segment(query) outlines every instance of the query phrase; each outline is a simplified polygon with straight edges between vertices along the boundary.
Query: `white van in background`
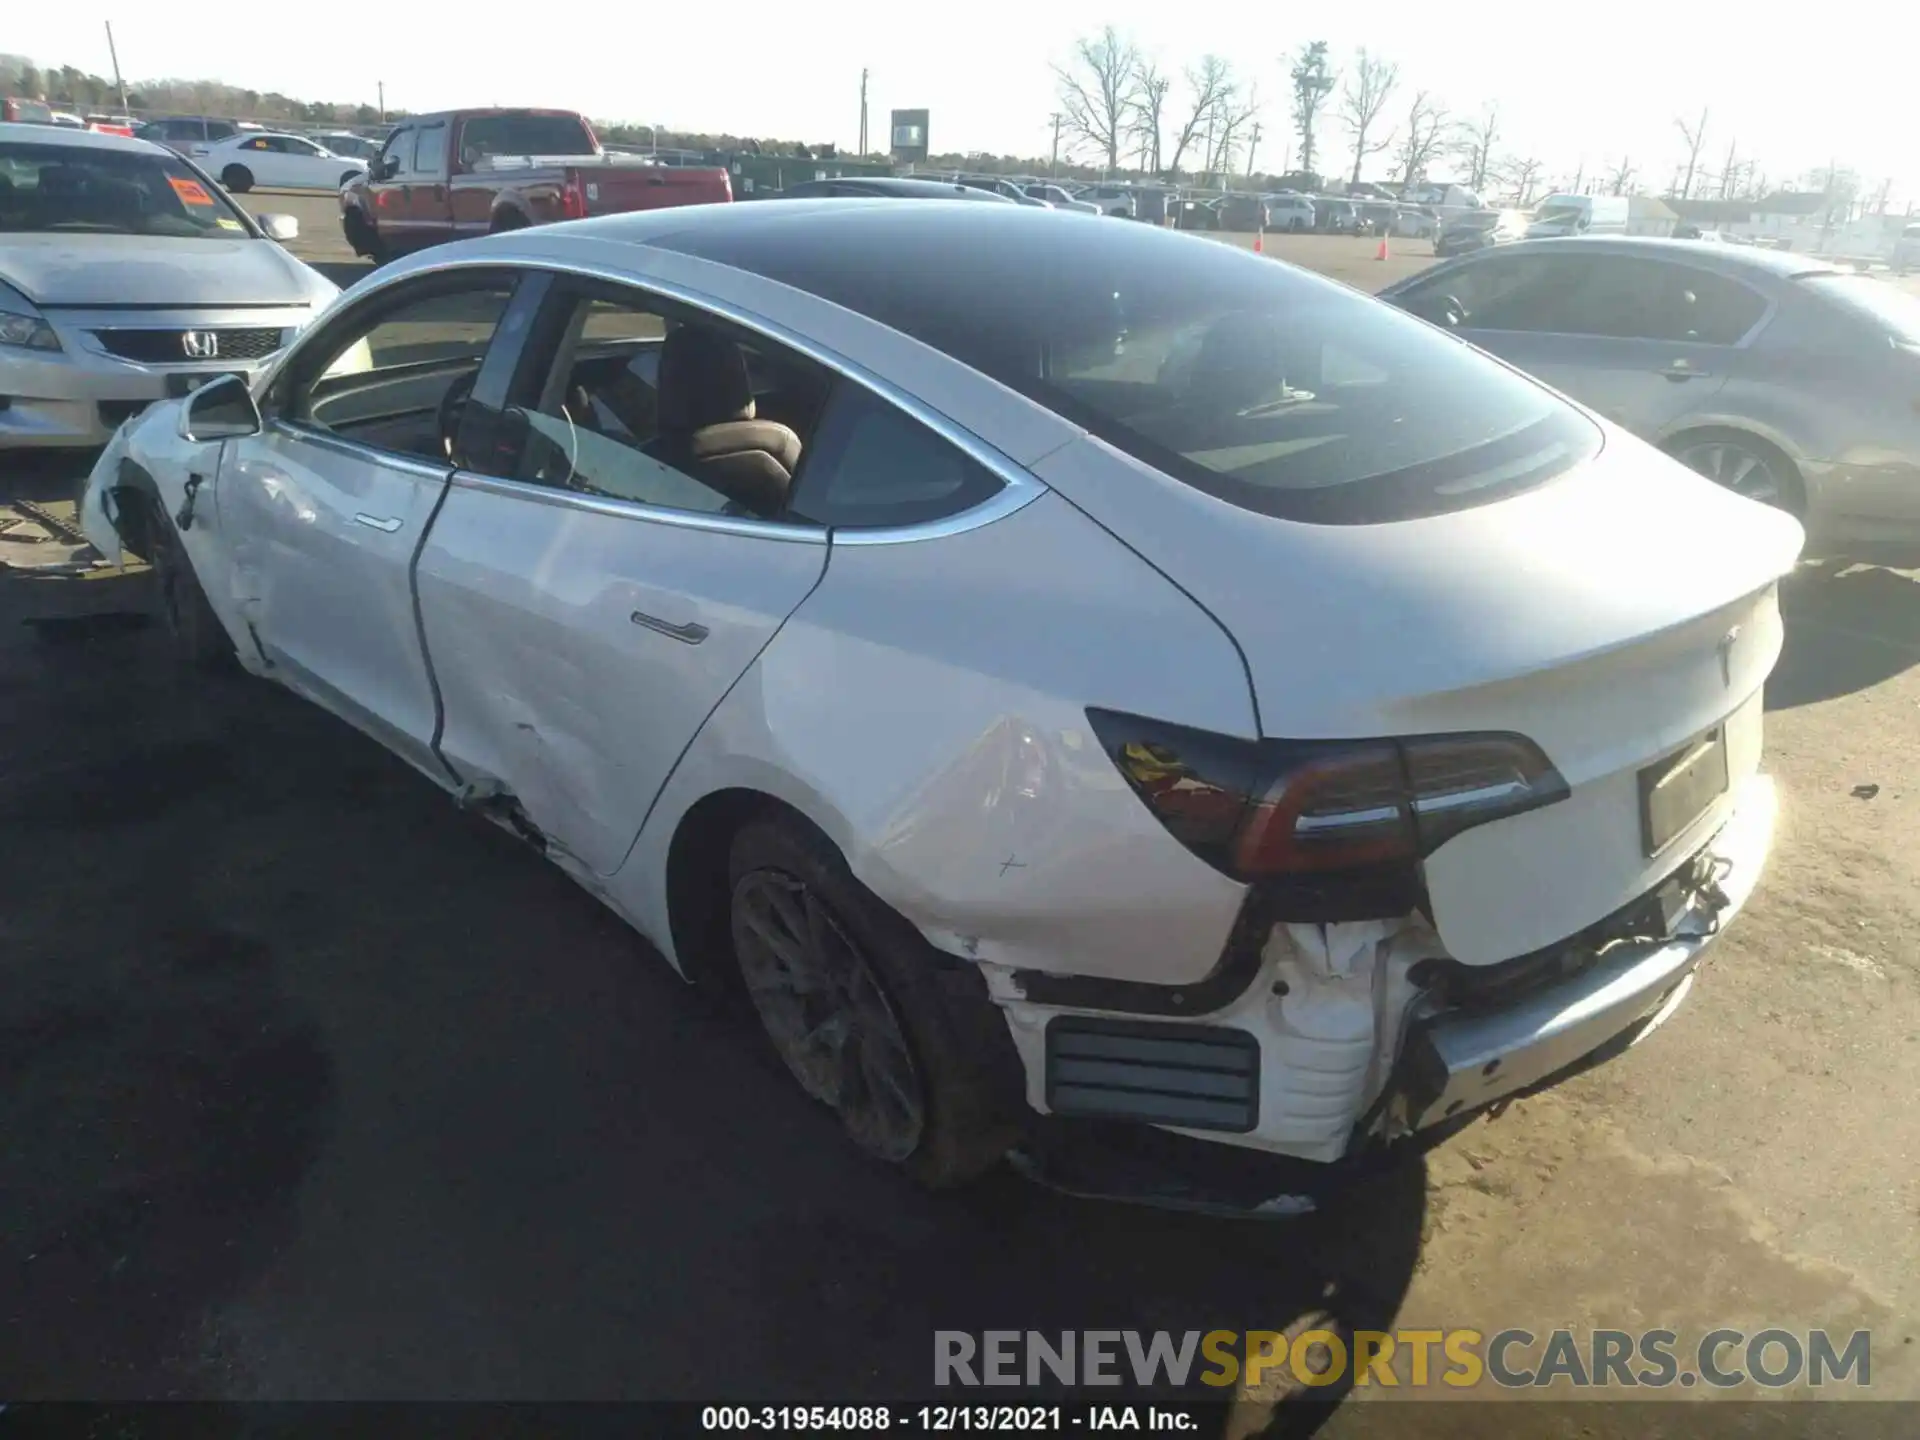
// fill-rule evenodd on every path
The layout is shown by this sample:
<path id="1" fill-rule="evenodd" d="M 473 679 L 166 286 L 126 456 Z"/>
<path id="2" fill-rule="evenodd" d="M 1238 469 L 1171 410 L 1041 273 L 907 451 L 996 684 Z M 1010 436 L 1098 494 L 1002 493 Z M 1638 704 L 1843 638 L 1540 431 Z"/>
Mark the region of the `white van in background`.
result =
<path id="1" fill-rule="evenodd" d="M 1538 205 L 1526 233 L 1529 238 L 1582 235 L 1626 234 L 1628 228 L 1629 202 L 1625 196 L 1556 194 L 1549 196 Z"/>
<path id="2" fill-rule="evenodd" d="M 1908 224 L 1896 242 L 1891 259 L 1891 266 L 1898 274 L 1920 268 L 1920 224 Z"/>

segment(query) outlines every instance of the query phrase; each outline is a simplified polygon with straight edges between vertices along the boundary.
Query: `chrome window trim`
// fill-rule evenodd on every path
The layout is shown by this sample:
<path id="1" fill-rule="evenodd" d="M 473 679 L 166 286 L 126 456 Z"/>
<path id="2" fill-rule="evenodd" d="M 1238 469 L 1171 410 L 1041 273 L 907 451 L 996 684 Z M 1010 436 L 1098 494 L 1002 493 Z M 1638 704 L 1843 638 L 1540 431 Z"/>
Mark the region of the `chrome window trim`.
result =
<path id="1" fill-rule="evenodd" d="M 483 254 L 436 260 L 381 278 L 354 297 L 354 308 L 415 277 L 474 269 L 520 269 L 583 277 L 651 293 L 707 312 L 794 351 L 844 379 L 861 385 L 952 445 L 1001 481 L 1002 488 L 985 501 L 939 520 L 904 526 L 832 529 L 834 545 L 906 544 L 949 537 L 1002 520 L 1048 492 L 1048 487 L 1024 467 L 948 417 L 862 365 L 799 333 L 691 285 L 634 273 L 594 262 L 540 256 Z M 825 539 L 826 527 L 714 517 L 586 495 L 458 471 L 455 482 L 485 482 L 511 488 L 498 492 L 528 499 L 544 498 L 594 512 L 731 533 Z M 277 356 L 276 373 L 293 359 L 312 329 Z"/>
<path id="2" fill-rule="evenodd" d="M 262 432 L 307 443 L 343 456 L 436 482 L 444 482 L 454 468 L 450 461 L 440 465 L 415 456 L 367 445 L 324 430 L 302 425 L 274 415 L 266 420 Z"/>
<path id="3" fill-rule="evenodd" d="M 621 499 L 485 475 L 466 470 L 454 471 L 453 487 L 619 519 L 670 525 L 733 536 L 826 545 L 830 537 L 826 528 L 787 522 L 715 515 L 658 507 Z"/>

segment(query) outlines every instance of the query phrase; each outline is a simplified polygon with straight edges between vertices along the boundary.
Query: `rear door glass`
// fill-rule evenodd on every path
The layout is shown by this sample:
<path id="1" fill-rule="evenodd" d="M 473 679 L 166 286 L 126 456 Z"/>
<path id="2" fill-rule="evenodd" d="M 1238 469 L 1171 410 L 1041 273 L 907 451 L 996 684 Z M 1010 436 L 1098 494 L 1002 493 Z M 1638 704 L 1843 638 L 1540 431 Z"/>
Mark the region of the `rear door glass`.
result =
<path id="1" fill-rule="evenodd" d="M 903 206 L 890 216 L 886 243 L 916 257 L 914 266 L 881 265 L 828 214 L 774 246 L 748 234 L 700 236 L 700 253 L 790 283 L 924 341 L 1187 484 L 1252 511 L 1321 523 L 1375 523 L 1465 508 L 1547 482 L 1599 447 L 1592 423 L 1543 388 L 1370 297 L 1228 246 L 1202 243 L 1149 226 L 1117 226 L 1087 244 L 1078 225 L 1023 228 L 1016 242 L 985 207 L 971 219 Z"/>

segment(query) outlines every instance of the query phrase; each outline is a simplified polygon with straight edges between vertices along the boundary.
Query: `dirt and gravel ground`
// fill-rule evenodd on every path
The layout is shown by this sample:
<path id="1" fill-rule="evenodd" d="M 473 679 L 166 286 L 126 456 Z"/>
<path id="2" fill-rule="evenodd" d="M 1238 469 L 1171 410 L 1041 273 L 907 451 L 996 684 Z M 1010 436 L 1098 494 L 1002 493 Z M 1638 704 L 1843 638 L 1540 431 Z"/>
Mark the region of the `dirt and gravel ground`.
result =
<path id="1" fill-rule="evenodd" d="M 1676 1018 L 1623 1058 L 1400 1165 L 1335 1213 L 1283 1225 L 1232 1225 L 1061 1200 L 1003 1175 L 964 1195 L 930 1198 L 850 1158 L 835 1132 L 737 1029 L 696 1009 L 658 961 L 586 896 L 507 837 L 461 815 L 404 766 L 317 711 L 258 683 L 191 684 L 165 664 L 157 634 L 132 623 L 33 624 L 70 608 L 74 582 L 0 577 L 0 1137 L 0 1395 L 116 1398 L 845 1398 L 922 1392 L 936 1328 L 1278 1328 L 1319 1307 L 1354 1326 L 1872 1329 L 1874 1394 L 1920 1396 L 1920 1119 L 1920 587 L 1910 573 L 1862 569 L 1788 585 L 1788 648 L 1768 694 L 1769 764 L 1785 791 L 1783 832 L 1766 884 Z M 1418 259 L 1377 262 L 1366 244 L 1308 237 L 1268 248 L 1371 285 Z M 8 494 L 61 498 L 73 469 L 5 461 Z M 138 609 L 139 576 L 88 585 L 88 609 Z M 1327 1434 L 1368 1434 L 1372 1406 L 1336 1414 Z M 334 232 L 301 213 L 314 259 Z"/>

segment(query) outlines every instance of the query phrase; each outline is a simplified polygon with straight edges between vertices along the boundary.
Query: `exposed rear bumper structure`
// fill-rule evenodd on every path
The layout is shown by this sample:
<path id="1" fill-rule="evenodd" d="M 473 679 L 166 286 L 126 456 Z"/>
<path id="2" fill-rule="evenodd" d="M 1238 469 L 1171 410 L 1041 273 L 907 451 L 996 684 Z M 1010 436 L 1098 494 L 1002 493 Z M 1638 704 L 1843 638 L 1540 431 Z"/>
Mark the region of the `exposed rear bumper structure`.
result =
<path id="1" fill-rule="evenodd" d="M 1664 940 L 1618 942 L 1572 978 L 1531 992 L 1487 1013 L 1444 1016 L 1414 1026 L 1400 1068 L 1406 1127 L 1417 1131 L 1532 1088 L 1602 1051 L 1637 1040 L 1677 1009 L 1719 931 L 1744 906 L 1760 875 L 1770 844 L 1778 804 L 1771 777 L 1760 775 L 1750 779 L 1730 820 L 1707 846 L 1721 901 L 1715 907 L 1695 906 L 1680 918 L 1674 933 Z"/>
<path id="2" fill-rule="evenodd" d="M 1280 1076 L 1290 1050 L 1262 996 L 1273 978 L 1263 974 L 1243 1001 L 1199 1024 L 1045 1012 L 1001 996 L 1029 1071 L 1030 1095 L 1046 1113 L 1030 1146 L 1015 1158 L 1031 1178 L 1073 1193 L 1212 1212 L 1274 1216 L 1310 1208 L 1315 1193 L 1350 1177 L 1356 1159 L 1385 1141 L 1446 1127 L 1508 1099 L 1549 1086 L 1630 1047 L 1678 1009 L 1715 939 L 1752 895 L 1771 845 L 1778 803 L 1771 777 L 1756 774 L 1743 783 L 1728 821 L 1688 864 L 1684 903 L 1658 939 L 1617 939 L 1560 973 L 1473 1004 L 1416 1001 L 1390 1070 L 1353 1130 L 1346 1161 L 1300 1160 L 1258 1106 L 1263 1092 L 1323 1093 L 1338 1104 L 1335 1069 Z"/>

